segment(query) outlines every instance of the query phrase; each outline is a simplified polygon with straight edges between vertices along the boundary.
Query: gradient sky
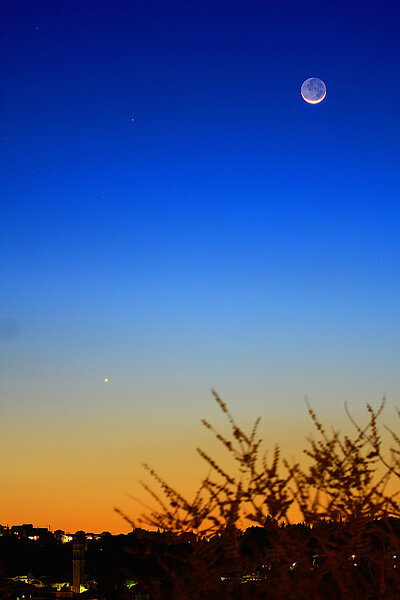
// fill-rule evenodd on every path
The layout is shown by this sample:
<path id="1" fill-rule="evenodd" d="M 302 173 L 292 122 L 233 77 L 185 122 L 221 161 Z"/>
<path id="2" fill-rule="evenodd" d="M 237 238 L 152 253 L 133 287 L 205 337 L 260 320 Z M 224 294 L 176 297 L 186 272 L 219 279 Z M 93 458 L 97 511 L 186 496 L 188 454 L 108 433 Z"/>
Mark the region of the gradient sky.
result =
<path id="1" fill-rule="evenodd" d="M 384 393 L 388 395 L 387 419 L 391 419 L 400 394 L 400 245 L 399 230 L 400 48 L 398 40 L 400 9 L 397 2 L 235 1 L 14 0 L 3 5 L 1 19 L 1 208 L 0 231 L 1 257 L 0 336 L 1 368 L 0 470 L 3 490 L 0 496 L 0 524 L 26 522 L 68 530 L 125 531 L 129 529 L 111 507 L 118 505 L 134 518 L 141 507 L 125 495 L 140 496 L 141 460 L 148 461 L 176 485 L 193 490 L 204 469 L 194 450 L 199 443 L 208 448 L 210 439 L 199 423 L 201 416 L 222 423 L 209 391 L 214 386 L 244 426 L 261 414 L 267 445 L 278 442 L 291 453 L 297 451 L 311 430 L 303 399 L 306 395 L 319 415 L 340 426 L 345 401 L 359 414 L 366 401 L 377 404 Z M 325 80 L 327 97 L 320 105 L 308 105 L 300 97 L 301 82 L 314 75 Z"/>

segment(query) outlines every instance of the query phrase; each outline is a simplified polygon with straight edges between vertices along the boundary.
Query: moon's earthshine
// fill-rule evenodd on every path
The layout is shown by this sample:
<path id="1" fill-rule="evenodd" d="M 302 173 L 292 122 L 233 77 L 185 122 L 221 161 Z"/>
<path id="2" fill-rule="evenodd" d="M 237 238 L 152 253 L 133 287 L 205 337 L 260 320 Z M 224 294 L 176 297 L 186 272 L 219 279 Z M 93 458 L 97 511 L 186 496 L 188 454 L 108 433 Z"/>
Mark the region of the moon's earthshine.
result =
<path id="1" fill-rule="evenodd" d="M 305 101 L 311 104 L 317 104 L 321 102 L 325 98 L 326 94 L 326 87 L 324 82 L 320 79 L 315 77 L 311 77 L 304 81 L 301 87 L 301 95 Z"/>

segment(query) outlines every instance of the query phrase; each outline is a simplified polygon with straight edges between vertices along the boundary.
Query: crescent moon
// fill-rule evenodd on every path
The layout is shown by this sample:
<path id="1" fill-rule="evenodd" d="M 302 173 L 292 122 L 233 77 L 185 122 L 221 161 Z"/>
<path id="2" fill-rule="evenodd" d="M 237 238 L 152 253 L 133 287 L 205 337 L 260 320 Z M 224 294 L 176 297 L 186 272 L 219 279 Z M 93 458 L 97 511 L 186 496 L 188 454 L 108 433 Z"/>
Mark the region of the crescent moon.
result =
<path id="1" fill-rule="evenodd" d="M 313 104 L 317 104 L 323 101 L 326 96 L 326 90 L 324 94 L 321 98 L 320 98 L 316 100 L 311 100 L 305 97 L 301 91 L 301 94 L 303 99 L 308 103 Z"/>

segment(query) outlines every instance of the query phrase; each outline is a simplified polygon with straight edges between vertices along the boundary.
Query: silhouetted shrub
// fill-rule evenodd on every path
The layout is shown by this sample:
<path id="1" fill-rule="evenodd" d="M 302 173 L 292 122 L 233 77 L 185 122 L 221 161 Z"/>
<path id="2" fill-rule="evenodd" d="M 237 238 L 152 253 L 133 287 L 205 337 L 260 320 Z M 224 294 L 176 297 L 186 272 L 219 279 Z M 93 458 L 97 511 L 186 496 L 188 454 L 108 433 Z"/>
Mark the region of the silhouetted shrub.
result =
<path id="1" fill-rule="evenodd" d="M 230 423 L 230 438 L 221 435 L 208 421 L 203 420 L 204 426 L 211 431 L 233 459 L 236 468 L 226 471 L 207 452 L 197 449 L 210 468 L 210 473 L 202 482 L 192 500 L 186 498 L 148 466 L 143 465 L 162 491 L 158 493 L 144 484 L 156 503 L 156 509 L 141 516 L 137 523 L 124 516 L 133 526 L 150 527 L 166 532 L 162 543 L 146 543 L 132 553 L 131 573 L 156 600 L 200 600 L 262 598 L 273 600 L 289 599 L 320 600 L 394 600 L 400 597 L 400 527 L 397 492 L 390 492 L 388 485 L 399 481 L 400 438 L 390 429 L 392 444 L 385 453 L 377 424 L 384 406 L 384 400 L 376 411 L 367 404 L 368 422 L 362 429 L 345 408 L 354 427 L 354 436 L 341 435 L 337 430 L 327 431 L 309 406 L 308 410 L 318 435 L 317 440 L 309 439 L 305 454 L 308 458 L 308 466 L 281 459 L 279 446 L 275 448 L 269 461 L 261 451 L 261 440 L 257 437 L 258 419 L 248 435 L 236 423 L 224 402 L 214 393 L 216 401 Z M 301 517 L 301 524 L 291 523 L 289 515 L 294 506 Z M 152 560 L 152 572 L 142 570 L 147 561 Z"/>

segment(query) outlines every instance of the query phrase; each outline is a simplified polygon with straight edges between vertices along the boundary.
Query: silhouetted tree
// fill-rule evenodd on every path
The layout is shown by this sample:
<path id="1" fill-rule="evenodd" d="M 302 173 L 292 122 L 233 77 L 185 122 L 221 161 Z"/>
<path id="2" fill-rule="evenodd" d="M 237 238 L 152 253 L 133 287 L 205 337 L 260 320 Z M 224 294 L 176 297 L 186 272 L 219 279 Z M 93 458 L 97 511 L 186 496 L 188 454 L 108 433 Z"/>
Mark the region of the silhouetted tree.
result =
<path id="1" fill-rule="evenodd" d="M 368 422 L 362 429 L 347 411 L 354 428 L 354 436 L 343 436 L 336 430 L 327 431 L 309 406 L 309 413 L 318 434 L 317 440 L 309 439 L 305 454 L 308 458 L 308 465 L 281 460 L 279 447 L 275 447 L 270 460 L 260 451 L 261 441 L 257 436 L 258 419 L 248 435 L 237 425 L 225 403 L 214 393 L 217 404 L 228 419 L 231 430 L 230 437 L 222 436 L 207 420 L 202 421 L 234 460 L 235 469 L 225 470 L 207 452 L 197 449 L 210 468 L 210 473 L 201 483 L 193 499 L 188 499 L 170 485 L 149 466 L 144 466 L 161 490 L 160 494 L 144 484 L 156 503 L 156 508 L 140 517 L 137 523 L 124 516 L 133 525 L 158 528 L 176 536 L 186 532 L 195 532 L 198 541 L 181 547 L 167 538 L 167 543 L 148 547 L 147 559 L 153 561 L 152 570 L 158 574 L 153 580 L 141 575 L 140 568 L 146 555 L 143 547 L 132 552 L 131 570 L 156 600 L 251 598 L 311 600 L 398 600 L 400 587 L 400 569 L 395 556 L 400 555 L 397 493 L 389 492 L 388 483 L 399 478 L 400 438 L 391 429 L 392 445 L 385 454 L 377 425 L 384 403 L 376 410 L 367 404 Z M 290 522 L 289 509 L 294 505 L 300 513 L 304 524 L 295 525 Z M 243 524 L 254 525 L 243 534 Z"/>

